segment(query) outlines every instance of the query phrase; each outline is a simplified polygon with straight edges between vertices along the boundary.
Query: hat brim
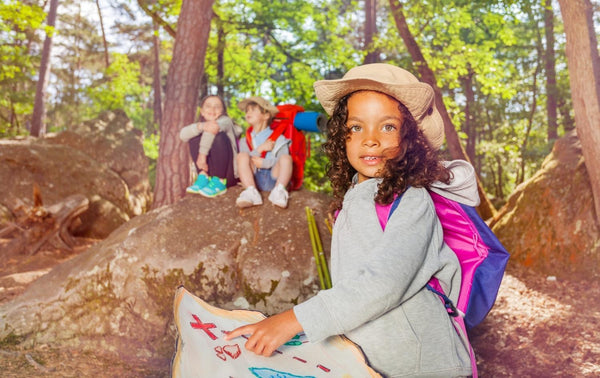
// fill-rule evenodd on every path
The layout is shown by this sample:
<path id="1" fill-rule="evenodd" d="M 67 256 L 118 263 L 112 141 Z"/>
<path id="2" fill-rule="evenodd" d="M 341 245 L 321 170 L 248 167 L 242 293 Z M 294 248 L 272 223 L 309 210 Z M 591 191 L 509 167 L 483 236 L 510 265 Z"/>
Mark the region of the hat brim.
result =
<path id="1" fill-rule="evenodd" d="M 378 81 L 367 78 L 355 78 L 343 79 L 335 80 L 322 80 L 314 82 L 314 87 L 317 98 L 328 115 L 332 115 L 336 105 L 341 98 L 351 93 L 364 90 L 377 91 L 393 97 L 404 105 L 412 114 L 432 146 L 437 150 L 444 142 L 444 131 L 443 120 L 434 103 L 434 92 L 431 86 L 425 83 L 418 82 L 403 84 L 398 84 Z"/>
<path id="2" fill-rule="evenodd" d="M 279 109 L 276 107 L 267 103 L 265 103 L 265 100 L 259 97 L 250 97 L 243 100 L 238 103 L 238 108 L 243 111 L 245 111 L 248 105 L 248 104 L 253 103 L 257 104 L 258 106 L 267 111 L 273 116 L 274 116 L 279 113 Z"/>

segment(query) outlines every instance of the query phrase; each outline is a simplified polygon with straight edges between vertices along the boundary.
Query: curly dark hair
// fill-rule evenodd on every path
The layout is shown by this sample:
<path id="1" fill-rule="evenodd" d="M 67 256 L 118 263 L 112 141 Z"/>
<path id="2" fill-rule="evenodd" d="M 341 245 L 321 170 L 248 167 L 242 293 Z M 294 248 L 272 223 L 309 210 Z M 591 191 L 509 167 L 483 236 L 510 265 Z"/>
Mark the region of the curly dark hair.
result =
<path id="1" fill-rule="evenodd" d="M 450 171 L 442 164 L 437 151 L 430 144 L 410 112 L 403 104 L 399 102 L 399 109 L 403 117 L 403 123 L 400 130 L 399 150 L 396 156 L 387 160 L 380 176 L 383 180 L 379 185 L 377 194 L 374 199 L 379 204 L 388 204 L 392 202 L 395 194 L 402 194 L 409 186 L 429 188 L 433 182 L 440 181 L 448 184 L 452 176 Z M 332 211 L 341 209 L 343 198 L 346 192 L 350 188 L 352 179 L 356 172 L 349 161 L 346 153 L 346 142 L 349 137 L 350 129 L 346 126 L 348 111 L 347 106 L 348 100 L 356 91 L 341 98 L 338 102 L 327 124 L 327 140 L 323 145 L 323 149 L 330 162 L 328 170 L 328 175 L 332 184 L 334 200 L 332 204 Z"/>

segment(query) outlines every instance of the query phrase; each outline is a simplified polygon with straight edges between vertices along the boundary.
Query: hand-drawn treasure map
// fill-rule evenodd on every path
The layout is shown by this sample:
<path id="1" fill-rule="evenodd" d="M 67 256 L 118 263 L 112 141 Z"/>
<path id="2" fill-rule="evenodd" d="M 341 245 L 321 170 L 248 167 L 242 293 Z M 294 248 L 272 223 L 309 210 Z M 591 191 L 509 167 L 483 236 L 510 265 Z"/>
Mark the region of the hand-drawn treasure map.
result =
<path id="1" fill-rule="evenodd" d="M 350 341 L 340 336 L 331 337 L 320 343 L 310 343 L 302 333 L 297 335 L 279 349 L 270 357 L 259 356 L 246 350 L 244 346 L 246 339 L 242 337 L 227 341 L 223 338 L 227 332 L 245 324 L 254 323 L 265 318 L 262 313 L 255 311 L 238 310 L 230 311 L 211 306 L 182 287 L 178 287 L 174 302 L 174 317 L 178 333 L 177 349 L 172 364 L 172 377 L 177 378 L 182 377 L 267 378 L 295 378 L 322 377 L 326 378 L 355 377 L 382 377 L 368 366 L 360 349 Z"/>

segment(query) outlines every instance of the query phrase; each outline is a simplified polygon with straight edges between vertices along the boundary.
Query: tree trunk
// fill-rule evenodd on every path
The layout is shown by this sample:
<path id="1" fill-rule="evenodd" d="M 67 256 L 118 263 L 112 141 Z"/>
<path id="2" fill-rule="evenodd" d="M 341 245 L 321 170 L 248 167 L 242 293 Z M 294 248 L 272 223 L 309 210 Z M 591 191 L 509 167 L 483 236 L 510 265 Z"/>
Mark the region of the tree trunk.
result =
<path id="1" fill-rule="evenodd" d="M 462 159 L 470 162 L 470 161 L 460 141 L 454 125 L 451 120 L 444 103 L 441 90 L 437 85 L 434 73 L 428 65 L 417 43 L 409 29 L 402 9 L 402 5 L 399 1 L 389 0 L 391 10 L 398 30 L 421 76 L 421 80 L 429 84 L 433 87 L 435 94 L 435 104 L 444 122 L 445 135 L 448 149 L 450 156 L 454 159 Z M 488 198 L 478 176 L 477 178 L 478 190 L 481 202 L 477 209 L 483 219 L 489 219 L 495 215 L 496 210 Z"/>
<path id="2" fill-rule="evenodd" d="M 193 122 L 198 101 L 200 82 L 204 69 L 204 63 L 210 28 L 213 0 L 183 0 L 177 27 L 177 31 L 173 51 L 173 57 L 169 67 L 167 78 L 165 106 L 161 123 L 161 132 L 159 146 L 159 156 L 157 162 L 154 208 L 173 203 L 183 197 L 186 188 L 189 184 L 189 154 L 187 146 L 179 139 L 179 132 L 180 128 Z"/>
<path id="3" fill-rule="evenodd" d="M 209 95 L 208 82 L 208 75 L 204 72 L 201 78 L 200 89 L 200 93 L 199 98 L 203 98 Z"/>
<path id="4" fill-rule="evenodd" d="M 566 37 L 566 53 L 570 79 L 570 83 L 577 133 L 581 143 L 587 171 L 589 175 L 595 204 L 596 220 L 600 219 L 600 147 L 600 95 L 600 58 L 598 54 L 597 41 L 593 21 L 593 8 L 590 0 L 559 0 Z"/>
<path id="5" fill-rule="evenodd" d="M 377 0 L 365 0 L 365 29 L 364 33 L 365 37 L 364 43 L 364 47 L 368 52 L 365 57 L 364 64 L 374 63 L 378 62 L 378 56 L 377 52 L 373 50 L 373 36 L 377 33 L 376 24 L 376 12 Z"/>
<path id="6" fill-rule="evenodd" d="M 226 44 L 225 37 L 226 35 L 221 21 L 220 19 L 218 23 L 217 40 L 217 94 L 220 98 L 225 99 L 224 86 L 224 64 L 225 66 L 224 57 L 224 52 Z"/>
<path id="7" fill-rule="evenodd" d="M 465 121 L 463 130 L 467 136 L 467 140 L 466 153 L 470 161 L 474 164 L 476 160 L 476 139 L 477 134 L 475 126 L 473 111 L 475 102 L 475 94 L 473 88 L 473 76 L 474 74 L 472 69 L 469 65 L 467 74 L 462 78 L 464 89 L 466 103 L 465 108 Z M 476 166 L 476 170 L 479 171 Z"/>
<path id="8" fill-rule="evenodd" d="M 37 85 L 31 127 L 31 135 L 37 137 L 44 136 L 46 132 L 46 127 L 44 119 L 46 111 L 44 98 L 51 68 L 50 61 L 52 45 L 52 41 L 54 30 L 51 33 L 47 35 L 43 45 L 42 56 Z M 49 12 L 47 18 L 47 26 L 54 28 L 55 24 L 58 4 L 58 0 L 51 0 Z"/>
<path id="9" fill-rule="evenodd" d="M 547 141 L 552 142 L 558 138 L 557 126 L 557 101 L 558 93 L 556 81 L 554 38 L 554 14 L 551 2 L 545 5 L 545 31 L 546 43 L 545 60 L 546 82 L 546 92 L 547 96 L 546 107 L 548 128 L 547 137 Z"/>
<path id="10" fill-rule="evenodd" d="M 154 97 L 153 108 L 154 118 L 154 122 L 160 129 L 160 123 L 162 116 L 162 86 L 161 82 L 160 61 L 160 44 L 158 34 L 159 25 L 154 21 L 153 22 L 154 33 L 153 38 L 154 61 L 153 74 L 153 87 Z"/>
<path id="11" fill-rule="evenodd" d="M 101 8 L 98 0 L 95 1 L 96 4 L 99 17 L 103 43 L 104 48 L 104 52 L 105 62 L 106 68 L 108 68 L 110 64 L 108 48 L 108 45 L 106 37 Z"/>
<path id="12" fill-rule="evenodd" d="M 496 155 L 496 162 L 498 170 L 497 176 L 496 193 L 496 198 L 504 198 L 503 185 L 503 165 L 500 156 Z"/>
<path id="13" fill-rule="evenodd" d="M 533 128 L 534 118 L 537 108 L 537 91 L 538 87 L 537 80 L 539 73 L 541 69 L 541 55 L 540 59 L 536 60 L 536 68 L 533 74 L 533 80 L 531 92 L 531 107 L 527 121 L 527 125 L 523 139 L 520 149 L 520 168 L 517 174 L 516 184 L 520 184 L 524 182 L 525 178 L 526 155 L 528 144 L 529 137 Z M 541 54 L 541 49 L 538 49 L 538 54 Z"/>

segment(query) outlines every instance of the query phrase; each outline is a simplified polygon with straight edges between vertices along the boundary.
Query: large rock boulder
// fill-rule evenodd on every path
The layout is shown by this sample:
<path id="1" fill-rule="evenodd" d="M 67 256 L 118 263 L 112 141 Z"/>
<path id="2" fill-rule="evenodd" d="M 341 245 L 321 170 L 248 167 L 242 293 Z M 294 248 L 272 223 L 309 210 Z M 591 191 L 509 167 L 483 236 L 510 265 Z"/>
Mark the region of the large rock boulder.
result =
<path id="1" fill-rule="evenodd" d="M 550 155 L 545 159 L 540 170 L 529 180 L 518 187 L 501 210 L 492 225 L 492 229 L 511 254 L 511 262 L 516 262 L 544 274 L 566 278 L 592 279 L 600 275 L 600 231 L 595 221 L 592 191 L 579 140 L 574 130 L 556 142 Z"/>
<path id="2" fill-rule="evenodd" d="M 99 238 L 104 238 L 119 226 L 133 217 L 141 214 L 149 208 L 152 194 L 148 178 L 148 161 L 143 150 L 141 132 L 135 129 L 123 111 L 105 112 L 96 119 L 85 122 L 69 130 L 41 139 L 30 138 L 22 140 L 0 140 L 0 221 L 10 219 L 9 213 L 22 206 L 31 206 L 33 199 L 32 191 L 35 183 L 39 186 L 44 204 L 54 204 L 72 195 L 84 194 L 89 199 L 89 207 L 81 216 L 81 225 L 72 231 L 77 235 Z"/>
<path id="3" fill-rule="evenodd" d="M 229 309 L 250 308 L 270 314 L 287 309 L 313 295 L 320 288 L 305 212 L 307 206 L 313 209 L 323 245 L 328 253 L 331 238 L 324 221 L 330 197 L 302 190 L 291 193 L 289 209 L 279 209 L 267 202 L 262 206 L 241 210 L 235 207 L 235 199 L 242 189 L 234 186 L 224 195 L 211 200 L 191 194 L 174 204 L 157 209 L 136 217 L 114 231 L 109 237 L 78 256 L 58 266 L 31 284 L 23 294 L 0 307 L 0 337 L 22 338 L 24 347 L 42 344 L 61 347 L 71 347 L 96 353 L 107 352 L 127 363 L 142 363 L 162 369 L 168 368 L 174 350 L 176 333 L 172 319 L 173 298 L 177 287 L 182 284 L 190 291 L 213 305 Z"/>

